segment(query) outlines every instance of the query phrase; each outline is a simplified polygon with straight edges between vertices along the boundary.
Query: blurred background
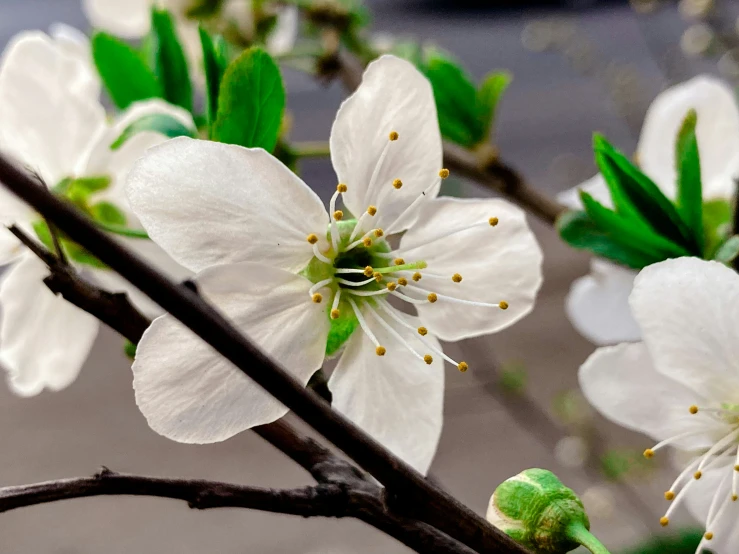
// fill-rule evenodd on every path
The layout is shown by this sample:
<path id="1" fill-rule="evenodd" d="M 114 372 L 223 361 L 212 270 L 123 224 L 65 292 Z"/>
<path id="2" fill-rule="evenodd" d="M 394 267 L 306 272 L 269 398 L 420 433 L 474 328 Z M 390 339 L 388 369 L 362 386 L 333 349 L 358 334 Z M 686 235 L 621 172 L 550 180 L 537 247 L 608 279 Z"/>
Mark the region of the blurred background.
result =
<path id="1" fill-rule="evenodd" d="M 567 0 L 555 1 L 366 0 L 373 15 L 372 31 L 431 41 L 454 53 L 477 79 L 494 68 L 511 70 L 515 79 L 500 108 L 496 133 L 503 159 L 523 172 L 535 186 L 555 195 L 593 175 L 591 133 L 599 130 L 625 151 L 634 151 L 644 112 L 655 95 L 666 86 L 702 72 L 717 73 L 734 82 L 739 74 L 731 40 L 739 11 L 734 1 L 723 1 L 720 17 L 703 23 L 692 20 L 709 1 L 665 3 L 661 9 L 646 1 Z M 663 532 L 656 521 L 664 507 L 662 493 L 671 481 L 672 471 L 661 472 L 658 464 L 643 464 L 640 454 L 650 441 L 615 427 L 589 411 L 577 393 L 576 369 L 595 348 L 575 332 L 564 315 L 564 298 L 573 280 L 588 271 L 588 257 L 563 246 L 552 229 L 531 220 L 545 253 L 544 286 L 533 314 L 516 326 L 489 338 L 470 340 L 450 346 L 451 354 L 469 360 L 472 370 L 464 375 L 448 368 L 445 429 L 431 473 L 446 489 L 483 514 L 492 491 L 501 481 L 528 467 L 548 467 L 584 497 L 596 533 L 615 553 L 646 536 Z M 152 433 L 134 403 L 129 365 L 117 335 L 104 328 L 80 378 L 67 390 L 30 399 L 17 399 L 0 386 L 0 484 L 9 485 L 94 473 L 102 464 L 116 471 L 166 476 L 198 477 L 278 487 L 308 484 L 309 477 L 266 443 L 248 432 L 222 444 L 185 447 Z M 388 554 L 406 552 L 403 546 L 358 522 L 297 518 L 234 510 L 197 512 L 168 500 L 117 497 L 86 499 L 14 511 L 0 517 L 1 553 L 105 554 L 222 553 Z M 286 77 L 295 140 L 325 140 L 344 91 L 336 84 L 324 88 L 303 75 L 288 71 Z M 45 29 L 56 20 L 87 30 L 78 0 L 0 0 L 0 45 L 22 29 Z M 310 161 L 303 164 L 303 178 L 325 196 L 336 184 L 328 161 Z M 468 183 L 453 183 L 463 195 L 489 195 L 487 191 Z"/>

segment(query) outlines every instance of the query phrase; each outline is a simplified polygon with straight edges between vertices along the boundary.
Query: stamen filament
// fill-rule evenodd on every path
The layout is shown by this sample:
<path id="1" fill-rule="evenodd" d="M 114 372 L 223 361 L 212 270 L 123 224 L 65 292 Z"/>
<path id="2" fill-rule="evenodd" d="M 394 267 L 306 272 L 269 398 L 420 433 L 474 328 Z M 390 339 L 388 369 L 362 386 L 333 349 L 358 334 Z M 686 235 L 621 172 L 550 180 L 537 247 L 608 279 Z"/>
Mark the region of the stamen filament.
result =
<path id="1" fill-rule="evenodd" d="M 334 280 L 330 278 L 321 281 L 313 285 L 309 290 L 309 294 L 311 297 L 320 289 L 330 284 L 330 283 Z"/>
<path id="2" fill-rule="evenodd" d="M 422 361 L 424 361 L 424 357 L 417 352 L 402 336 L 375 311 L 369 303 L 365 303 L 365 307 L 389 333 L 417 358 Z"/>
<path id="3" fill-rule="evenodd" d="M 674 442 L 697 434 L 701 434 L 705 432 L 704 430 L 696 430 L 683 433 L 667 438 L 646 450 L 653 454 L 662 448 Z"/>
<path id="4" fill-rule="evenodd" d="M 356 303 L 349 297 L 348 301 L 363 331 L 368 337 L 377 349 L 382 347 L 376 337 L 369 328 L 367 323 Z"/>
<path id="5" fill-rule="evenodd" d="M 438 293 L 433 293 L 438 299 L 468 305 L 482 307 L 489 307 L 493 308 L 504 309 L 501 304 L 494 304 L 467 300 L 459 299 Z M 414 286 L 409 284 L 407 287 L 408 289 L 427 294 L 430 292 L 420 287 Z"/>
<path id="6" fill-rule="evenodd" d="M 395 228 L 396 224 L 414 210 L 418 204 L 423 199 L 429 197 L 430 192 L 439 185 L 443 179 L 439 176 L 434 180 L 432 184 L 428 187 L 415 199 L 411 203 L 391 224 L 386 227 L 386 234 L 392 234 L 398 232 Z"/>
<path id="7" fill-rule="evenodd" d="M 329 258 L 322 254 L 318 248 L 318 246 L 316 242 L 314 245 L 313 243 L 313 250 L 314 256 L 320 260 L 321 261 L 328 264 L 333 264 L 333 260 Z"/>
<path id="8" fill-rule="evenodd" d="M 354 268 L 337 268 L 335 271 L 336 274 L 365 274 L 366 270 L 366 268 L 362 269 Z"/>
<path id="9" fill-rule="evenodd" d="M 343 285 L 353 287 L 360 287 L 366 285 L 375 281 L 374 276 L 364 281 L 358 282 L 351 281 L 341 278 L 336 278 L 336 282 Z"/>
<path id="10" fill-rule="evenodd" d="M 337 189 L 332 196 L 330 200 L 329 215 L 330 213 L 331 240 L 334 251 L 338 251 L 338 227 L 336 221 L 335 215 L 336 211 L 336 202 L 338 198 L 342 193 L 340 187 L 337 187 Z"/>
<path id="11" fill-rule="evenodd" d="M 419 305 L 424 304 L 428 304 L 429 302 L 427 298 L 422 300 L 413 298 L 400 293 L 397 290 L 389 293 L 411 304 L 415 304 Z"/>
<path id="12" fill-rule="evenodd" d="M 474 223 L 462 228 L 456 229 L 447 233 L 438 235 L 419 244 L 403 248 L 404 252 L 408 252 L 420 248 L 463 232 L 480 227 L 493 227 L 489 221 Z"/>
<path id="13" fill-rule="evenodd" d="M 359 239 L 355 241 L 350 243 L 346 248 L 344 248 L 343 252 L 347 252 L 353 249 L 358 246 L 362 245 L 367 238 L 378 238 L 376 233 L 379 229 L 372 229 L 366 233 Z"/>
<path id="14" fill-rule="evenodd" d="M 739 434 L 739 428 L 734 430 L 728 434 L 712 446 L 702 457 L 702 461 L 698 467 L 698 471 L 700 471 L 704 468 L 708 461 L 712 459 L 718 451 L 724 448 L 735 440 Z"/>
<path id="15" fill-rule="evenodd" d="M 376 296 L 390 293 L 391 291 L 388 289 L 382 289 L 374 291 L 365 291 L 347 290 L 346 292 L 351 295 L 365 297 Z"/>
<path id="16" fill-rule="evenodd" d="M 373 217 L 376 212 L 376 208 L 370 205 L 370 208 L 374 208 L 374 210 L 370 210 L 369 208 L 359 217 L 351 234 L 349 240 L 353 241 L 357 235 L 361 232 L 362 226 L 365 221 L 368 217 Z"/>
<path id="17" fill-rule="evenodd" d="M 338 319 L 340 314 L 338 308 L 340 301 L 342 288 L 338 287 L 336 292 L 332 301 L 331 314 L 332 319 Z"/>

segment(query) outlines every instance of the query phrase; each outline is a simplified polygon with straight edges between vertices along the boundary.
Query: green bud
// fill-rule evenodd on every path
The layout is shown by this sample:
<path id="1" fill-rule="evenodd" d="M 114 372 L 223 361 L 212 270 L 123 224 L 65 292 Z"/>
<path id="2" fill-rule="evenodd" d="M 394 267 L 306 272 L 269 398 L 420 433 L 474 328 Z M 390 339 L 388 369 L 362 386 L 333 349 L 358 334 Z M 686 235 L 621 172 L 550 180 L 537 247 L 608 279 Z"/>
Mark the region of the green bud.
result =
<path id="1" fill-rule="evenodd" d="M 608 554 L 607 550 L 589 532 L 590 523 L 581 500 L 550 471 L 535 468 L 526 470 L 502 483 L 495 491 L 490 500 L 487 516 L 487 520 L 518 542 L 537 554 L 562 554 L 583 545 L 595 554 Z"/>

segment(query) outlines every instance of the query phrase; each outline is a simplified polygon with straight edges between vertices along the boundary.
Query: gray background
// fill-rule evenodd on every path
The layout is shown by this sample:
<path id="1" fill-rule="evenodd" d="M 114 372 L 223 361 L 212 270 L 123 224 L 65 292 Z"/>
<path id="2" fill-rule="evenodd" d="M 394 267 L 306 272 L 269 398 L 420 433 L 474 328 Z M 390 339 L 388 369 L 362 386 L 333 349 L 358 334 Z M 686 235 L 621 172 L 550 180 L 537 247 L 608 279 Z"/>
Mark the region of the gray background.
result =
<path id="1" fill-rule="evenodd" d="M 648 42 L 644 40 L 643 25 L 625 4 L 615 3 L 584 11 L 556 13 L 577 27 L 569 54 L 585 44 L 595 48 L 597 74 L 626 63 L 634 84 L 626 98 L 628 118 L 612 99 L 612 83 L 595 75 L 583 75 L 561 52 L 533 53 L 522 46 L 521 33 L 529 22 L 556 14 L 542 11 L 510 11 L 444 12 L 420 1 L 414 4 L 393 0 L 375 0 L 375 29 L 433 40 L 456 54 L 477 78 L 495 67 L 511 69 L 516 78 L 503 104 L 498 127 L 499 145 L 505 159 L 521 169 L 536 186 L 553 193 L 579 183 L 594 172 L 589 149 L 592 131 L 602 131 L 626 151 L 635 147 L 635 132 L 646 104 L 670 79 L 692 74 L 705 64 L 674 65 L 666 74 L 655 61 L 655 52 L 678 40 L 685 24 L 673 12 L 651 19 Z M 309 478 L 270 446 L 248 432 L 222 444 L 185 447 L 153 434 L 134 405 L 130 372 L 118 337 L 105 328 L 78 380 L 66 391 L 25 400 L 16 398 L 0 386 L 0 485 L 10 485 L 92 473 L 103 464 L 115 470 L 165 476 L 199 477 L 270 486 L 309 484 Z M 450 346 L 454 353 L 462 349 L 474 369 L 465 375 L 449 369 L 444 434 L 431 472 L 445 487 L 475 509 L 484 511 L 490 493 L 499 482 L 527 467 L 550 467 L 581 494 L 587 487 L 576 471 L 559 465 L 550 447 L 541 445 L 509 416 L 494 396 L 494 362 L 522 363 L 529 373 L 529 393 L 550 413 L 554 397 L 576 386 L 576 368 L 594 348 L 575 333 L 563 314 L 563 299 L 573 279 L 587 272 L 587 257 L 561 246 L 552 230 L 532 220 L 545 252 L 545 283 L 534 313 L 520 324 L 493 337 Z M 407 550 L 359 522 L 303 519 L 236 510 L 195 512 L 174 501 L 140 498 L 94 498 L 25 509 L 0 515 L 0 553 L 110 554 L 207 553 L 393 553 Z M 325 139 L 343 92 L 338 87 L 322 88 L 292 72 L 287 77 L 296 139 Z M 656 517 L 648 521 L 610 495 L 611 485 L 588 491 L 594 528 L 611 547 L 630 544 L 647 532 L 658 532 Z M 22 29 L 43 28 L 58 20 L 86 28 L 77 0 L 0 0 L 0 44 Z M 631 435 L 592 416 L 610 445 L 645 448 L 649 439 Z M 655 509 L 663 509 L 660 495 L 670 478 L 659 474 L 651 481 L 635 479 L 630 482 Z M 335 182 L 328 163 L 315 162 L 304 165 L 305 181 L 323 192 Z M 467 195 L 489 194 L 473 185 L 464 184 Z"/>

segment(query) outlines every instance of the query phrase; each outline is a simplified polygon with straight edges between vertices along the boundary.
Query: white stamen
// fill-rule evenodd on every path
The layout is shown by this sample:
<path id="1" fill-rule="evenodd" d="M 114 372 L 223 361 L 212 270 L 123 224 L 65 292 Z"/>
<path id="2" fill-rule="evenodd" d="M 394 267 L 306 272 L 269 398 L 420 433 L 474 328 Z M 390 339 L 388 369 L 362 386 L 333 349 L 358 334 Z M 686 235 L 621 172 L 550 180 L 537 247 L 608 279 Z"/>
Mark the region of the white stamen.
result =
<path id="1" fill-rule="evenodd" d="M 341 278 L 336 278 L 336 282 L 343 285 L 353 287 L 358 287 L 363 286 L 376 281 L 374 277 L 372 277 L 364 281 L 356 282 L 351 281 Z"/>
<path id="2" fill-rule="evenodd" d="M 415 349 L 413 349 L 407 341 L 373 309 L 368 302 L 365 306 L 369 313 L 371 313 L 377 320 L 391 335 L 416 357 L 423 362 L 424 360 L 423 356 L 418 353 Z"/>
<path id="3" fill-rule="evenodd" d="M 735 464 L 732 470 L 732 497 L 737 497 L 737 486 L 739 482 L 739 471 L 736 470 L 739 468 L 739 448 L 737 448 L 737 452 L 735 460 Z"/>
<path id="4" fill-rule="evenodd" d="M 417 334 L 417 328 L 410 324 L 399 316 L 386 300 L 378 300 L 378 306 L 394 320 L 401 325 Z M 435 346 L 423 336 L 419 335 L 417 338 L 428 348 L 454 366 L 458 366 L 460 364 L 445 354 L 442 349 Z"/>
<path id="5" fill-rule="evenodd" d="M 735 440 L 739 434 L 739 427 L 725 436 L 711 447 L 702 457 L 700 465 L 698 467 L 698 471 L 702 470 L 709 461 L 714 458 L 716 452 L 724 448 Z"/>
<path id="6" fill-rule="evenodd" d="M 361 232 L 362 226 L 368 217 L 374 217 L 366 210 L 358 219 L 352 232 L 349 241 L 353 241 L 357 235 Z"/>
<path id="7" fill-rule="evenodd" d="M 320 289 L 330 284 L 330 283 L 334 280 L 330 278 L 321 281 L 315 284 L 309 289 L 309 293 L 308 293 L 311 297 Z"/>
<path id="8" fill-rule="evenodd" d="M 369 238 L 373 239 L 377 239 L 376 234 L 375 236 L 376 229 L 372 229 L 366 233 L 359 239 L 355 241 L 350 243 L 346 248 L 344 248 L 343 252 L 347 252 L 353 249 L 358 246 L 362 245 L 365 239 Z"/>
<path id="9" fill-rule="evenodd" d="M 348 301 L 351 306 L 354 313 L 361 327 L 364 332 L 375 346 L 376 348 L 381 346 L 379 342 L 368 326 L 367 323 L 353 299 L 352 301 L 349 297 Z"/>
<path id="10" fill-rule="evenodd" d="M 323 262 L 329 264 L 333 264 L 333 260 L 329 258 L 322 254 L 318 248 L 317 242 L 316 244 L 313 244 L 313 250 L 314 256 Z"/>
<path id="11" fill-rule="evenodd" d="M 690 431 L 683 433 L 679 434 L 668 438 L 658 443 L 649 449 L 650 451 L 656 452 L 662 448 L 673 443 L 673 442 L 698 434 L 702 434 L 706 431 L 701 429 L 699 430 Z"/>
<path id="12" fill-rule="evenodd" d="M 452 302 L 457 303 L 474 306 L 483 307 L 488 307 L 501 309 L 500 304 L 494 304 L 467 300 L 459 299 L 438 293 L 433 292 L 439 300 L 444 300 Z M 430 291 L 410 284 L 406 286 L 406 288 L 414 291 L 421 292 L 427 295 Z M 425 277 L 426 275 L 424 272 L 423 274 Z"/>
<path id="13" fill-rule="evenodd" d="M 375 166 L 371 177 L 369 183 L 367 190 L 373 190 L 373 188 L 376 184 L 381 169 L 389 150 L 391 144 L 396 141 L 388 140 L 385 145 Z"/>
<path id="14" fill-rule="evenodd" d="M 336 210 L 336 202 L 341 192 L 337 189 L 332 196 L 330 200 L 330 210 L 329 208 L 331 231 L 331 240 L 334 251 L 338 253 L 338 226 L 335 219 L 334 214 Z"/>
<path id="15" fill-rule="evenodd" d="M 705 525 L 707 530 L 712 524 L 715 520 L 714 518 L 720 500 L 723 495 L 721 493 L 725 486 L 728 479 L 731 474 L 730 473 L 726 473 L 715 493 L 710 506 L 706 520 L 706 524 Z"/>
<path id="16" fill-rule="evenodd" d="M 428 245 L 447 238 L 456 234 L 480 227 L 491 227 L 489 221 L 485 221 L 483 222 L 475 223 L 462 228 L 456 229 L 446 233 L 438 235 L 419 244 L 408 247 L 403 246 L 404 251 L 411 251 Z"/>
<path id="17" fill-rule="evenodd" d="M 366 270 L 366 269 L 344 268 L 339 268 L 335 270 L 336 275 L 337 274 L 364 274 Z"/>
<path id="18" fill-rule="evenodd" d="M 421 273 L 423 277 L 438 278 L 446 280 L 451 279 L 452 275 L 443 275 L 439 274 L 429 273 L 424 270 Z M 401 270 L 401 272 L 406 273 L 412 274 L 416 272 L 413 270 Z"/>
<path id="19" fill-rule="evenodd" d="M 429 304 L 428 298 L 423 300 L 412 298 L 403 294 L 402 294 L 397 291 L 392 291 L 391 294 L 411 304 L 419 304 L 417 305 L 425 304 Z M 405 288 L 407 288 L 407 284 L 406 286 Z"/>
<path id="20" fill-rule="evenodd" d="M 437 177 L 431 185 L 420 195 L 389 225 L 385 228 L 388 235 L 398 232 L 395 229 L 396 224 L 404 218 L 425 198 L 430 197 L 429 194 L 435 187 L 440 186 L 442 179 L 441 177 Z"/>
<path id="21" fill-rule="evenodd" d="M 382 289 L 373 291 L 365 291 L 347 290 L 346 292 L 351 295 L 365 297 L 377 296 L 387 294 L 391 292 L 390 290 L 385 288 L 386 289 Z"/>
<path id="22" fill-rule="evenodd" d="M 338 287 L 333 299 L 331 310 L 333 312 L 338 309 L 339 303 L 340 301 L 342 288 Z"/>

